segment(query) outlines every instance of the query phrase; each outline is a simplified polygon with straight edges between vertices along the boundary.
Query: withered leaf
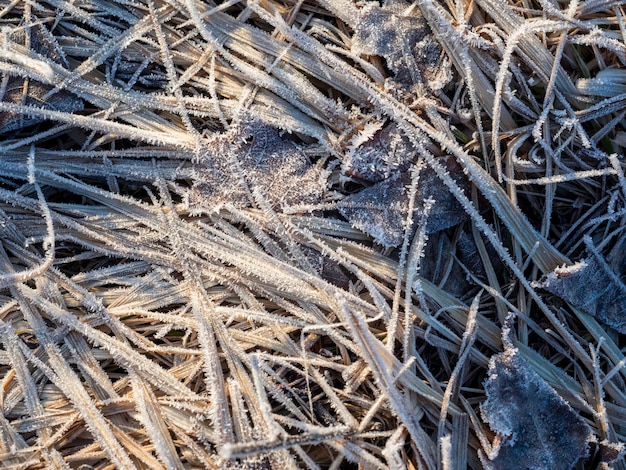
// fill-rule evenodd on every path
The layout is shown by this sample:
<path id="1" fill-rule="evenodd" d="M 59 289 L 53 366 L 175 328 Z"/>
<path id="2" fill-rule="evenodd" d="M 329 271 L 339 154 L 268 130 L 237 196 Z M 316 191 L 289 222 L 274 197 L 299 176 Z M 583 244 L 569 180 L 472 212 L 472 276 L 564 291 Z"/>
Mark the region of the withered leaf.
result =
<path id="1" fill-rule="evenodd" d="M 342 201 L 339 208 L 341 214 L 350 222 L 353 227 L 372 236 L 376 242 L 386 247 L 396 247 L 402 243 L 409 206 L 409 190 L 410 178 L 407 171 L 393 176 L 349 196 Z M 430 168 L 424 168 L 420 173 L 414 208 L 413 221 L 417 222 L 417 218 L 423 213 L 424 204 L 427 199 L 432 199 L 436 202 L 431 209 L 427 221 L 425 230 L 428 235 L 453 226 L 467 219 L 467 215 L 454 196 Z M 443 157 L 439 160 L 463 187 L 464 182 L 460 168 L 452 157 Z"/>
<path id="2" fill-rule="evenodd" d="M 464 294 L 474 287 L 474 283 L 469 281 L 466 270 L 478 279 L 484 282 L 487 278 L 485 268 L 472 234 L 463 229 L 454 240 L 444 231 L 431 234 L 428 238 L 420 264 L 420 277 L 442 287 L 445 291 L 454 295 L 458 298 L 463 298 Z M 503 265 L 491 245 L 485 242 L 485 247 L 490 257 L 490 261 L 497 272 L 503 269 Z M 453 264 L 449 270 L 449 263 Z M 462 268 L 459 263 L 463 264 Z"/>
<path id="3" fill-rule="evenodd" d="M 595 256 L 591 256 L 567 267 L 558 268 L 544 277 L 536 286 L 544 289 L 553 294 L 557 295 L 572 305 L 622 333 L 626 333 L 626 288 L 619 278 L 620 272 L 609 273 L 607 269 L 616 269 L 623 264 L 624 253 L 622 246 L 618 243 L 604 266 Z"/>
<path id="4" fill-rule="evenodd" d="M 321 169 L 311 164 L 308 158 L 296 144 L 282 137 L 276 129 L 254 118 L 244 116 L 237 124 L 233 124 L 229 130 L 212 138 L 200 150 L 197 160 L 194 164 L 196 180 L 187 197 L 188 206 L 192 212 L 211 212 L 218 209 L 226 203 L 230 203 L 237 207 L 245 207 L 255 202 L 253 194 L 256 190 L 273 208 L 301 204 L 309 204 L 319 201 L 325 189 L 326 183 Z"/>
<path id="5" fill-rule="evenodd" d="M 597 450 L 599 451 L 600 461 L 599 469 L 608 469 L 612 467 L 607 466 L 621 458 L 624 454 L 626 450 L 626 445 L 622 442 L 615 443 L 607 440 L 604 440 L 596 443 Z"/>
<path id="6" fill-rule="evenodd" d="M 392 123 L 384 126 L 380 123 L 373 123 L 353 138 L 343 166 L 344 172 L 361 179 L 372 182 L 379 182 L 396 174 L 407 170 L 415 157 L 416 153 L 408 138 L 402 133 L 396 124 Z"/>
<path id="7" fill-rule="evenodd" d="M 348 289 L 350 280 L 349 276 L 345 273 L 337 262 L 326 257 L 319 251 L 313 248 L 301 245 L 300 250 L 312 268 L 325 280 L 337 286 Z"/>
<path id="8" fill-rule="evenodd" d="M 395 247 L 402 243 L 405 226 L 405 221 L 408 210 L 408 199 L 406 187 L 408 178 L 397 175 L 349 196 L 345 199 L 339 209 L 341 214 L 350 222 L 353 227 L 366 233 L 373 237 L 376 242 L 386 247 Z"/>
<path id="9" fill-rule="evenodd" d="M 484 384 L 487 399 L 481 406 L 482 416 L 492 429 L 503 438 L 499 448 L 483 462 L 486 468 L 513 470 L 539 469 L 570 470 L 588 451 L 588 445 L 592 435 L 590 428 L 582 419 L 528 364 L 520 355 L 516 348 L 509 347 L 504 352 L 493 357 L 490 362 L 487 379 Z"/>
<path id="10" fill-rule="evenodd" d="M 394 81 L 408 88 L 424 86 L 433 91 L 442 90 L 451 79 L 451 63 L 444 57 L 440 46 L 418 8 L 402 0 L 387 0 L 382 7 L 376 2 L 368 2 L 361 10 L 353 41 L 353 52 L 363 55 L 378 55 L 384 57 L 390 70 L 394 73 Z"/>

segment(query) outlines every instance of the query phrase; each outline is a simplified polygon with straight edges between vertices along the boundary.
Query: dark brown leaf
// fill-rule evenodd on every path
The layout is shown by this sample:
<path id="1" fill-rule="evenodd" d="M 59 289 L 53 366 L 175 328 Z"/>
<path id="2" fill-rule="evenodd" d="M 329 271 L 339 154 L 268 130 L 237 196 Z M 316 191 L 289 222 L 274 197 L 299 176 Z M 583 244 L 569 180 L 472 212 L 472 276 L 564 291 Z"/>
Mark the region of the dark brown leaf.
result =
<path id="1" fill-rule="evenodd" d="M 384 180 L 346 198 L 340 206 L 340 212 L 354 227 L 372 236 L 376 242 L 386 247 L 396 247 L 402 243 L 409 206 L 409 192 L 407 187 L 410 182 L 409 174 L 405 172 Z M 427 220 L 426 233 L 430 234 L 454 226 L 466 219 L 467 215 L 453 195 L 430 168 L 424 168 L 420 174 L 414 207 L 413 221 L 417 222 L 418 217 L 422 214 L 425 201 L 430 198 L 435 201 Z M 463 186 L 463 181 L 458 164 L 451 158 L 444 157 L 439 160 Z"/>
<path id="2" fill-rule="evenodd" d="M 491 359 L 487 379 L 484 385 L 488 399 L 481 406 L 483 418 L 491 428 L 503 438 L 500 446 L 484 463 L 487 468 L 510 470 L 542 469 L 559 470 L 569 470 L 583 457 L 587 454 L 588 444 L 592 436 L 590 428 L 574 410 L 532 369 L 515 348 L 508 348 L 502 353 L 497 355 Z"/>
<path id="3" fill-rule="evenodd" d="M 299 204 L 310 204 L 318 201 L 325 189 L 321 169 L 312 165 L 307 157 L 296 144 L 280 136 L 277 130 L 253 118 L 243 118 L 241 122 L 232 126 L 228 132 L 216 136 L 204 145 L 194 166 L 197 178 L 188 196 L 188 205 L 193 212 L 210 212 L 217 209 L 227 202 L 239 207 L 247 206 L 254 202 L 252 195 L 255 190 L 274 207 L 281 207 Z"/>
<path id="4" fill-rule="evenodd" d="M 362 9 L 353 40 L 353 49 L 356 53 L 364 55 L 378 55 L 384 57 L 390 70 L 394 73 L 394 80 L 407 88 L 423 85 L 434 91 L 441 90 L 451 79 L 451 65 L 444 57 L 440 46 L 419 9 L 402 0 L 387 0 L 381 8 L 377 2 L 368 2 Z"/>
<path id="5" fill-rule="evenodd" d="M 568 267 L 559 268 L 545 276 L 537 286 L 557 295 L 575 307 L 596 318 L 622 333 L 626 333 L 626 288 L 619 278 L 620 272 L 610 272 L 609 269 L 619 269 L 623 262 L 624 256 L 623 243 L 617 244 L 606 263 L 602 263 L 593 255 Z"/>

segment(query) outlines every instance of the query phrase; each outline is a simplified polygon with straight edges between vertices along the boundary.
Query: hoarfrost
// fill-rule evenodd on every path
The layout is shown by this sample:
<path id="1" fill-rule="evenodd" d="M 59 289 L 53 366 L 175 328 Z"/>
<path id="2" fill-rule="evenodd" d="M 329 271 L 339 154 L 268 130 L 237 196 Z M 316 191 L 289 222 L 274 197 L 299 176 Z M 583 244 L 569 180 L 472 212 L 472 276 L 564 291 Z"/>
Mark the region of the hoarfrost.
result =
<path id="1" fill-rule="evenodd" d="M 64 90 L 60 90 L 50 96 L 46 96 L 54 87 L 32 80 L 25 80 L 20 77 L 6 77 L 4 73 L 1 78 L 7 81 L 5 93 L 0 97 L 3 102 L 34 106 L 38 106 L 44 109 L 72 113 L 83 109 L 83 102 L 75 95 Z M 21 46 L 29 43 L 32 51 L 59 65 L 67 66 L 65 59 L 60 48 L 50 33 L 46 31 L 41 24 L 30 28 L 28 32 L 30 36 L 28 42 L 26 37 L 27 31 L 21 28 L 8 33 L 5 39 Z M 0 133 L 18 130 L 24 127 L 42 122 L 44 118 L 12 112 L 0 112 Z M 40 62 L 24 55 L 26 61 L 33 65 Z M 5 48 L 10 47 L 6 43 Z"/>
<path id="2" fill-rule="evenodd" d="M 596 256 L 591 256 L 570 266 L 558 268 L 544 277 L 536 286 L 560 297 L 567 302 L 622 333 L 626 333 L 626 288 L 618 276 L 622 271 L 626 257 L 626 238 L 621 243 L 617 244 L 606 261 L 600 259 Z"/>
<path id="3" fill-rule="evenodd" d="M 582 419 L 527 363 L 520 355 L 516 348 L 508 347 L 504 352 L 493 357 L 490 362 L 487 379 L 484 385 L 487 397 L 481 408 L 483 418 L 493 430 L 501 435 L 502 441 L 483 463 L 486 468 L 514 470 L 538 469 L 569 470 L 585 455 L 592 435 L 590 428 Z"/>
<path id="4" fill-rule="evenodd" d="M 319 201 L 326 187 L 324 171 L 318 166 L 312 165 L 308 158 L 296 144 L 282 137 L 276 129 L 254 118 L 244 117 L 227 131 L 212 138 L 200 150 L 194 166 L 196 181 L 187 196 L 187 203 L 192 213 L 212 212 L 229 203 L 237 207 L 246 207 L 256 200 L 253 195 L 257 191 L 273 207 L 284 207 L 298 204 L 311 204 Z"/>
<path id="5" fill-rule="evenodd" d="M 416 153 L 408 138 L 403 134 L 395 123 L 383 127 L 381 123 L 375 123 L 367 127 L 352 140 L 349 150 L 343 163 L 344 172 L 361 179 L 372 182 L 378 182 L 390 177 L 395 174 L 406 171 L 415 157 Z"/>
<path id="6" fill-rule="evenodd" d="M 592 78 L 579 79 L 576 83 L 576 87 L 582 94 L 590 96 L 598 96 L 610 98 L 622 94 L 626 93 L 626 69 L 608 68 L 598 72 L 596 76 Z"/>
<path id="7" fill-rule="evenodd" d="M 353 52 L 363 55 L 378 55 L 385 58 L 387 65 L 394 75 L 394 81 L 408 88 L 419 90 L 422 85 L 435 92 L 444 88 L 451 79 L 452 75 L 450 62 L 443 54 L 440 46 L 418 8 L 410 5 L 403 0 L 387 0 L 382 7 L 376 2 L 369 2 L 361 9 L 352 45 Z"/>
<path id="8" fill-rule="evenodd" d="M 372 236 L 376 242 L 386 247 L 397 247 L 402 243 L 409 206 L 409 192 L 407 187 L 411 181 L 407 171 L 390 177 L 344 199 L 339 206 L 340 213 L 350 222 L 353 227 Z M 420 175 L 417 190 L 413 221 L 423 213 L 424 202 L 429 199 L 436 201 L 430 211 L 425 230 L 426 234 L 434 233 L 456 225 L 466 219 L 467 215 L 453 195 L 430 168 L 425 168 Z M 461 172 L 455 160 L 448 157 L 442 157 L 440 161 L 462 186 Z"/>

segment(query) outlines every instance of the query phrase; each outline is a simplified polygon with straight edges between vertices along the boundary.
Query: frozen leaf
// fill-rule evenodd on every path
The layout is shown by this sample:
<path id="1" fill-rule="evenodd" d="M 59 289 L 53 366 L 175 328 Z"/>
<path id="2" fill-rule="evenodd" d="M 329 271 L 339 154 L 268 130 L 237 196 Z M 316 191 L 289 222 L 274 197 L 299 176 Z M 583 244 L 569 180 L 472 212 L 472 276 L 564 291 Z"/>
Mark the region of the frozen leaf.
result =
<path id="1" fill-rule="evenodd" d="M 626 289 L 620 279 L 617 271 L 624 266 L 624 249 L 626 244 L 622 241 L 622 245 L 618 243 L 606 263 L 602 263 L 593 255 L 570 266 L 558 268 L 544 277 L 537 285 L 551 293 L 557 295 L 567 302 L 603 322 L 622 333 L 626 333 Z"/>
<path id="2" fill-rule="evenodd" d="M 392 176 L 344 199 L 340 206 L 340 212 L 355 228 L 372 236 L 376 242 L 386 247 L 396 247 L 402 243 L 409 206 L 409 176 L 407 172 Z M 417 189 L 413 220 L 417 220 L 423 212 L 424 201 L 431 198 L 436 202 L 430 211 L 425 232 L 429 234 L 451 227 L 465 220 L 467 216 L 458 202 L 430 168 L 426 168 L 421 172 Z M 453 158 L 444 157 L 440 161 L 453 176 L 462 174 Z"/>
<path id="3" fill-rule="evenodd" d="M 30 48 L 36 53 L 60 65 L 67 66 L 64 55 L 56 40 L 49 31 L 45 29 L 43 25 L 33 25 L 29 30 L 22 28 L 18 28 L 10 33 L 10 40 L 15 43 L 24 46 L 26 42 L 27 31 L 30 34 L 28 39 Z"/>
<path id="4" fill-rule="evenodd" d="M 344 217 L 350 222 L 353 227 L 372 236 L 376 242 L 386 247 L 392 247 L 397 246 L 402 242 L 406 215 L 408 208 L 408 200 L 405 187 L 408 179 L 399 176 L 395 176 L 384 181 L 378 183 L 346 198 L 339 210 Z"/>
<path id="5" fill-rule="evenodd" d="M 607 257 L 607 262 L 609 266 L 615 273 L 619 273 L 622 275 L 626 274 L 626 234 L 620 238 L 620 239 L 611 250 Z"/>
<path id="6" fill-rule="evenodd" d="M 571 469 L 587 452 L 588 444 L 592 436 L 591 430 L 578 414 L 535 372 L 519 354 L 517 349 L 511 347 L 491 359 L 488 372 L 488 377 L 484 385 L 487 397 L 481 408 L 483 418 L 502 439 L 499 445 L 484 463 L 487 468 L 514 470 L 539 469 L 564 470 Z"/>
<path id="7" fill-rule="evenodd" d="M 59 91 L 45 100 L 42 99 L 48 92 L 52 90 L 51 86 L 46 85 L 36 82 L 31 82 L 26 85 L 21 79 L 10 79 L 7 85 L 7 89 L 2 99 L 3 101 L 11 103 L 19 103 L 29 106 L 36 106 L 51 110 L 72 113 L 83 108 L 82 101 L 73 94 L 63 91 Z M 4 133 L 42 122 L 44 119 L 40 117 L 32 117 L 10 112 L 0 112 L 0 133 Z"/>
<path id="8" fill-rule="evenodd" d="M 416 153 L 408 138 L 400 131 L 395 123 L 390 124 L 383 127 L 381 123 L 375 123 L 364 128 L 362 132 L 358 134 L 353 138 L 343 166 L 344 172 L 358 178 L 372 182 L 378 182 L 390 177 L 395 174 L 406 171 L 415 157 Z"/>
<path id="9" fill-rule="evenodd" d="M 274 207 L 282 207 L 299 204 L 311 204 L 319 200 L 325 188 L 323 173 L 319 167 L 313 166 L 307 157 L 296 144 L 280 136 L 277 130 L 253 118 L 243 118 L 239 123 L 232 125 L 228 131 L 213 138 L 204 145 L 194 166 L 196 180 L 188 196 L 188 205 L 193 212 L 203 212 L 216 210 L 224 204 L 231 203 L 238 207 L 245 207 L 254 201 L 253 194 L 256 190 Z"/>
<path id="10" fill-rule="evenodd" d="M 446 291 L 461 298 L 462 293 L 468 289 L 469 284 L 464 273 L 457 264 L 448 272 L 448 265 L 451 261 L 454 262 L 452 258 L 454 254 L 449 236 L 444 232 L 439 232 L 429 237 L 424 250 L 424 255 L 420 262 L 420 279 L 416 280 L 414 285 L 417 291 L 420 287 L 416 284 L 419 284 L 421 277 L 438 285 L 443 283 L 442 288 Z"/>
<path id="11" fill-rule="evenodd" d="M 444 88 L 451 79 L 451 64 L 444 56 L 440 46 L 419 9 L 401 0 L 387 0 L 382 7 L 376 2 L 369 2 L 361 10 L 353 39 L 353 52 L 363 55 L 378 55 L 385 58 L 387 65 L 394 75 L 394 80 L 408 88 L 425 84 L 431 91 L 438 91 Z"/>
<path id="12" fill-rule="evenodd" d="M 19 77 L 10 77 L 7 82 L 7 86 L 4 94 L 0 99 L 4 102 L 34 106 L 50 110 L 72 113 L 83 109 L 83 101 L 73 94 L 63 90 L 58 91 L 49 97 L 45 97 L 54 87 L 32 80 L 25 80 Z M 39 24 L 29 29 L 30 35 L 29 39 L 30 47 L 36 53 L 60 65 L 66 65 L 62 52 L 52 36 Z M 0 133 L 12 131 L 41 122 L 44 118 L 27 116 L 11 112 L 0 112 Z M 19 28 L 8 35 L 11 42 L 23 46 L 27 43 L 26 36 L 26 30 Z"/>

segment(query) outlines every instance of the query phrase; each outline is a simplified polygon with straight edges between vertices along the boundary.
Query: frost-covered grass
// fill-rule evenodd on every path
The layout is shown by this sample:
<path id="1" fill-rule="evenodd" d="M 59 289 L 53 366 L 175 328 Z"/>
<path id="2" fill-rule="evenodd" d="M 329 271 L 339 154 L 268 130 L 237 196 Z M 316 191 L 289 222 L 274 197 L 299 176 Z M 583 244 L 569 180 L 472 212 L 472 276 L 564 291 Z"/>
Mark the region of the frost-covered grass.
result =
<path id="1" fill-rule="evenodd" d="M 333 469 L 626 468 L 621 454 L 626 438 L 626 185 L 624 153 L 626 142 L 626 12 L 622 1 L 443 0 L 363 2 L 351 0 L 0 0 L 0 466 L 4 468 L 149 468 Z"/>

